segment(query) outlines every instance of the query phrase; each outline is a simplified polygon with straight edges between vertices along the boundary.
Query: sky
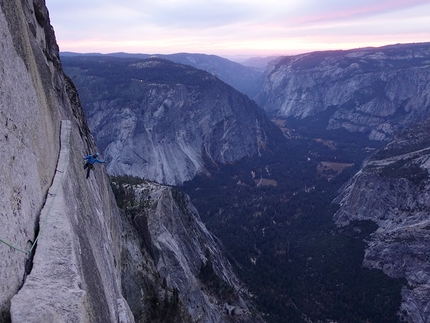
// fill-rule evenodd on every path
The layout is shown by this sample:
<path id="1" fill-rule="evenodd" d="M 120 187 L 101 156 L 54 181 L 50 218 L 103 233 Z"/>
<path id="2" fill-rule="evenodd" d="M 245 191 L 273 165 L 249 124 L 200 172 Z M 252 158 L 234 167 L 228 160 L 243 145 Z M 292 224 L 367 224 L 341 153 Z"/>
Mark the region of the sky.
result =
<path id="1" fill-rule="evenodd" d="M 181 52 L 213 54 L 225 57 L 244 57 L 282 55 L 290 55 L 319 50 L 346 49 L 368 47 L 375 47 L 399 43 L 430 42 L 430 0 L 424 0 L 225 0 L 45 0 L 61 51 L 110 53 L 115 52 L 158 54 L 168 54 Z"/>

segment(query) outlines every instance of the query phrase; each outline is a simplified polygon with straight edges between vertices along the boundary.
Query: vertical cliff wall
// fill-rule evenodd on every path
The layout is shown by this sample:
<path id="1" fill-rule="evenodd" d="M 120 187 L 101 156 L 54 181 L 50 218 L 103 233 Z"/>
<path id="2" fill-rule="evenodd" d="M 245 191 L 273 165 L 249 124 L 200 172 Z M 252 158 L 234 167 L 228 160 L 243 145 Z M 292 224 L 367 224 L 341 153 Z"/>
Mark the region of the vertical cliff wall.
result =
<path id="1" fill-rule="evenodd" d="M 46 192 L 52 180 L 58 155 L 59 139 L 60 111 L 50 89 L 43 86 L 43 78 L 50 83 L 52 76 L 49 65 L 53 66 L 53 62 L 48 62 L 46 56 L 42 54 L 40 47 L 37 57 L 33 54 L 33 47 L 39 47 L 35 38 L 30 32 L 22 6 L 18 1 L 1 1 L 0 24 L 1 35 L 0 42 L 1 51 L 0 62 L 0 132 L 0 142 L 2 162 L 0 166 L 0 197 L 2 225 L 0 227 L 0 237 L 23 250 L 27 250 L 27 242 L 34 239 L 36 225 Z M 2 260 L 0 264 L 1 279 L 0 308 L 2 313 L 7 313 L 11 297 L 16 293 L 23 275 L 25 254 L 1 244 L 0 249 L 0 256 Z M 36 59 L 44 61 L 39 68 Z"/>
<path id="2" fill-rule="evenodd" d="M 430 322 L 430 268 L 429 264 L 430 242 L 429 236 L 430 222 L 430 182 L 429 178 L 430 168 L 430 143 L 428 139 L 430 131 L 430 121 L 426 120 L 403 133 L 386 147 L 365 163 L 363 169 L 358 172 L 344 188 L 339 196 L 335 201 L 340 204 L 340 208 L 333 218 L 339 226 L 345 225 L 355 220 L 371 220 L 377 224 L 378 228 L 368 239 L 363 261 L 363 265 L 370 268 L 376 268 L 393 278 L 404 278 L 406 282 L 401 292 L 402 302 L 399 314 L 403 322 L 426 323 Z"/>
<path id="3" fill-rule="evenodd" d="M 430 78 L 429 58 L 430 54 L 430 43 L 418 43 L 416 44 L 401 44 L 375 48 L 367 48 L 342 51 L 323 51 L 278 58 L 269 63 L 263 87 L 256 99 L 257 103 L 267 111 L 270 116 L 283 118 L 290 117 L 301 118 L 320 115 L 328 118 L 327 130 L 343 128 L 351 132 L 360 132 L 368 135 L 371 140 L 389 140 L 399 128 L 407 127 L 424 118 L 429 116 Z"/>
<path id="4" fill-rule="evenodd" d="M 120 219 L 103 166 L 98 167 L 89 179 L 85 179 L 82 157 L 94 151 L 96 147 L 87 127 L 74 87 L 63 74 L 53 31 L 49 23 L 48 13 L 43 0 L 1 0 L 0 5 L 0 148 L 2 160 L 0 167 L 0 240 L 0 287 L 0 321 L 27 322 L 103 322 L 134 321 L 121 295 L 120 276 Z M 21 290 L 26 258 L 30 249 L 34 254 L 33 266 Z"/>
<path id="5" fill-rule="evenodd" d="M 156 318 L 150 313 L 151 305 L 145 305 L 148 295 L 162 305 L 157 307 L 159 311 L 167 312 L 172 322 L 204 322 L 208 323 L 225 322 L 263 322 L 259 315 L 254 312 L 244 300 L 248 297 L 246 290 L 240 283 L 224 254 L 220 245 L 211 235 L 201 221 L 196 209 L 191 203 L 189 197 L 177 189 L 149 182 L 143 182 L 138 185 L 126 185 L 126 189 L 134 195 L 135 205 L 127 211 L 129 220 L 122 223 L 128 223 L 126 243 L 123 249 L 123 278 L 124 294 L 135 316 L 136 322 L 168 322 L 160 316 Z M 158 291 L 151 294 L 148 285 L 158 286 Z M 138 251 L 135 246 L 146 246 Z M 138 291 L 143 285 L 144 293 Z M 146 258 L 150 261 L 142 262 Z"/>

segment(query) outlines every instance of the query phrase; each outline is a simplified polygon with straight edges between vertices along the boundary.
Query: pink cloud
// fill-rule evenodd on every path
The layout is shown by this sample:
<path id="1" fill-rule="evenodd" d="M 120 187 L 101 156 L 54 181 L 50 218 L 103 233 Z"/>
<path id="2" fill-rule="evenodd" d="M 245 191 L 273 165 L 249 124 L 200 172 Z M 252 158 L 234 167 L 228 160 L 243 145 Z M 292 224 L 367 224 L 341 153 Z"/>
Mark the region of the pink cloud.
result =
<path id="1" fill-rule="evenodd" d="M 374 1 L 362 5 L 354 6 L 357 3 L 351 3 L 352 7 L 336 10 L 338 8 L 327 6 L 328 12 L 321 12 L 317 14 L 300 17 L 291 21 L 294 24 L 303 24 L 317 22 L 345 19 L 352 19 L 365 16 L 371 16 L 386 12 L 395 11 L 421 5 L 428 4 L 428 0 L 384 0 L 376 3 Z"/>

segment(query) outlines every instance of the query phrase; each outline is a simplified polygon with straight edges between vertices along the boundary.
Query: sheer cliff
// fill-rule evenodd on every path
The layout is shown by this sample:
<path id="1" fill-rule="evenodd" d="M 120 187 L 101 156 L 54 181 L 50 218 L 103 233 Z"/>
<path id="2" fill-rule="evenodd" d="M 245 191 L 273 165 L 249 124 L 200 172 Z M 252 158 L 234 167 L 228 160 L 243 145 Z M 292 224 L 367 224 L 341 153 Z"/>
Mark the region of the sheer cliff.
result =
<path id="1" fill-rule="evenodd" d="M 114 191 L 123 207 L 127 221 L 123 221 L 126 243 L 123 253 L 123 265 L 122 277 L 125 297 L 129 303 L 137 322 L 179 322 L 227 322 L 231 320 L 239 322 L 263 322 L 253 309 L 248 306 L 242 297 L 249 298 L 248 294 L 235 275 L 231 266 L 223 254 L 223 249 L 219 242 L 213 238 L 201 221 L 198 213 L 187 195 L 176 189 L 151 182 L 139 180 L 134 185 L 124 182 L 124 177 L 117 177 L 113 183 Z M 139 250 L 135 246 L 145 246 Z M 160 306 L 154 306 L 158 301 Z"/>
<path id="2" fill-rule="evenodd" d="M 303 118 L 309 116 L 324 115 L 328 118 L 327 129 L 343 128 L 352 132 L 361 132 L 367 134 L 370 139 L 389 140 L 396 131 L 403 126 L 408 126 L 429 115 L 430 99 L 430 43 L 395 45 L 377 48 L 367 48 L 343 51 L 334 51 L 316 52 L 287 57 L 281 57 L 269 63 L 263 87 L 256 99 L 257 103 L 267 111 L 270 116 Z"/>
<path id="3" fill-rule="evenodd" d="M 390 277 L 405 278 L 407 282 L 402 290 L 402 303 L 399 314 L 407 322 L 423 323 L 429 322 L 430 278 L 429 258 L 430 198 L 429 194 L 430 184 L 429 177 L 430 161 L 430 121 L 426 120 L 418 125 L 399 134 L 395 140 L 365 163 L 363 167 L 344 188 L 334 202 L 340 203 L 340 208 L 334 216 L 335 221 L 339 226 L 343 226 L 355 220 L 371 220 L 379 226 L 367 242 L 363 265 L 367 267 L 380 269 Z"/>
<path id="4" fill-rule="evenodd" d="M 286 140 L 278 128 L 269 120 L 264 112 L 251 100 L 209 73 L 187 66 L 156 58 L 146 60 L 102 57 L 79 57 L 67 60 L 67 73 L 73 80 L 79 90 L 90 127 L 100 148 L 108 163 L 107 170 L 112 175 L 126 174 L 145 178 L 166 184 L 179 184 L 191 179 L 198 173 L 203 173 L 218 165 L 233 162 L 247 156 L 257 155 L 271 145 Z"/>
<path id="5" fill-rule="evenodd" d="M 201 223 L 193 207 L 186 202 L 186 214 L 179 213 L 170 189 L 156 186 L 160 193 L 151 192 L 155 207 L 145 209 L 145 218 L 154 220 L 145 222 L 132 219 L 118 209 L 104 165 L 97 165 L 86 180 L 83 168 L 83 157 L 98 150 L 89 129 L 74 85 L 63 73 L 53 30 L 44 0 L 0 1 L 0 149 L 2 160 L 0 167 L 0 289 L 0 322 L 144 322 L 149 315 L 153 322 L 164 321 L 159 308 L 175 310 L 175 315 L 171 322 L 223 322 L 231 319 L 248 322 L 259 322 L 260 318 L 252 316 L 242 298 L 237 296 L 234 304 L 203 291 L 204 284 L 190 284 L 200 279 L 200 267 L 205 268 L 212 264 L 212 273 L 236 292 L 240 285 L 216 243 Z M 175 217 L 186 217 L 178 226 L 172 224 Z M 158 304 L 163 299 L 165 306 Z"/>
<path id="6" fill-rule="evenodd" d="M 82 172 L 82 157 L 96 149 L 93 139 L 89 131 L 73 85 L 63 74 L 53 31 L 44 1 L 1 1 L 0 12 L 1 35 L 0 82 L 0 107 L 1 128 L 0 148 L 2 159 L 0 180 L 1 198 L 1 217 L 0 238 L 11 246 L 1 243 L 0 250 L 0 273 L 1 281 L 0 306 L 2 321 L 25 322 L 50 322 L 54 321 L 89 322 L 100 320 L 104 322 L 132 321 L 131 313 L 121 293 L 120 278 L 120 242 L 119 217 L 106 175 L 99 167 L 91 179 L 86 180 Z M 25 272 L 28 277 L 20 290 Z"/>

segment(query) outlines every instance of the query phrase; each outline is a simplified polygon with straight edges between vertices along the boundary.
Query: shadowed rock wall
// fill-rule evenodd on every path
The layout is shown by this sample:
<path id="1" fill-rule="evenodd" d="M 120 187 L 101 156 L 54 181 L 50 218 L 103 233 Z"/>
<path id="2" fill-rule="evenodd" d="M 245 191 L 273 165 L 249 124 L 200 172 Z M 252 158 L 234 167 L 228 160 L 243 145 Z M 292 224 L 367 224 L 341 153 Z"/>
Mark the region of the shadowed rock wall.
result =
<path id="1" fill-rule="evenodd" d="M 407 131 L 410 135 L 395 140 L 371 160 L 367 161 L 362 168 L 341 191 L 335 201 L 341 205 L 334 217 L 335 222 L 340 226 L 346 225 L 355 220 L 371 220 L 377 224 L 378 228 L 368 239 L 362 266 L 381 270 L 392 278 L 405 278 L 406 282 L 402 290 L 402 302 L 399 313 L 404 322 L 425 323 L 429 322 L 430 312 L 430 271 L 429 260 L 430 246 L 429 241 L 430 215 L 430 183 L 429 179 L 430 161 L 430 151 L 428 142 L 429 120 Z"/>

